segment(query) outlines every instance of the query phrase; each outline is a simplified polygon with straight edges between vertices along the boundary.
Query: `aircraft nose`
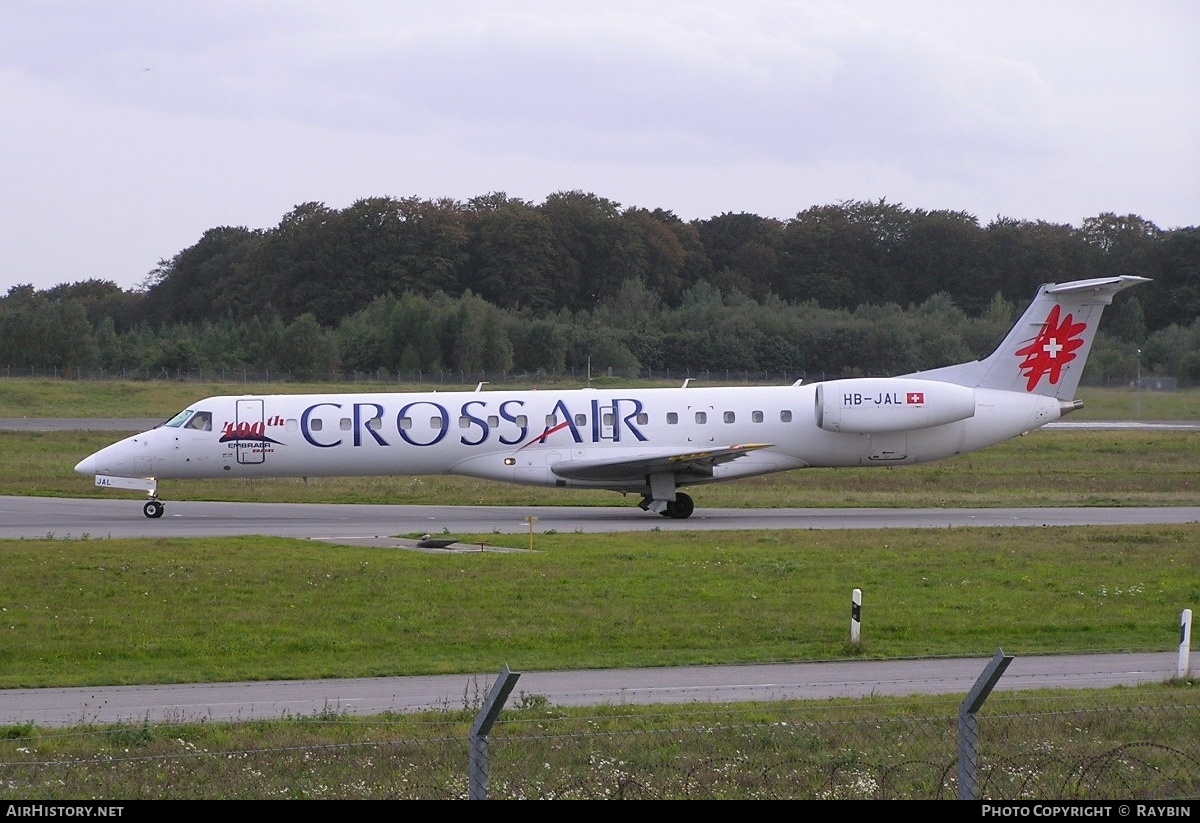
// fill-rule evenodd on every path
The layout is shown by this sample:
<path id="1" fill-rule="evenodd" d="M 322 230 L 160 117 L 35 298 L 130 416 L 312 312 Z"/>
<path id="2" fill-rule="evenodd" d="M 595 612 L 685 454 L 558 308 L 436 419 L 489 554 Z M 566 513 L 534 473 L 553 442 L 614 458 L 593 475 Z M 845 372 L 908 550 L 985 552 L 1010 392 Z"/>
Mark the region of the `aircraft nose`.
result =
<path id="1" fill-rule="evenodd" d="M 96 463 L 94 454 L 77 463 L 74 468 L 74 472 L 84 475 L 94 476 L 96 473 L 95 469 Z"/>

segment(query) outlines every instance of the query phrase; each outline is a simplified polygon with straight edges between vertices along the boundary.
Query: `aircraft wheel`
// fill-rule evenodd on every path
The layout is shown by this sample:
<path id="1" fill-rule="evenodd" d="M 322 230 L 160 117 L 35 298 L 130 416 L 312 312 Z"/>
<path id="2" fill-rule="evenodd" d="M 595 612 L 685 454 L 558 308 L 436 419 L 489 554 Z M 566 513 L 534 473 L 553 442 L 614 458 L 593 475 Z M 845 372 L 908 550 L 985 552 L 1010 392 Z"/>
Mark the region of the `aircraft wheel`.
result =
<path id="1" fill-rule="evenodd" d="M 152 500 L 145 503 L 143 507 L 143 513 L 147 518 L 156 519 L 162 517 L 166 506 L 160 501 Z"/>
<path id="2" fill-rule="evenodd" d="M 675 519 L 686 519 L 691 516 L 694 510 L 694 503 L 692 499 L 689 495 L 682 493 L 677 493 L 675 502 L 668 502 L 666 508 L 662 515 Z"/>

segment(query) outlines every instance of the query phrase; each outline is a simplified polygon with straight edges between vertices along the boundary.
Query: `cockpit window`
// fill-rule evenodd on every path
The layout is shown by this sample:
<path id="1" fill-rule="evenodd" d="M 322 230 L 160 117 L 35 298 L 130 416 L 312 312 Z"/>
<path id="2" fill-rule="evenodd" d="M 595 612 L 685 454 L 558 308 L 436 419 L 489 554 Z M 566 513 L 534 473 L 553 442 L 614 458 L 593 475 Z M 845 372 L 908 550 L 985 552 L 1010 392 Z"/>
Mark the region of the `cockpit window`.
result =
<path id="1" fill-rule="evenodd" d="M 190 409 L 183 410 L 162 425 L 167 427 L 178 428 L 193 414 L 194 410 Z"/>
<path id="2" fill-rule="evenodd" d="M 187 422 L 187 427 L 191 429 L 207 431 L 211 430 L 212 426 L 212 416 L 210 412 L 206 411 L 199 411 Z"/>

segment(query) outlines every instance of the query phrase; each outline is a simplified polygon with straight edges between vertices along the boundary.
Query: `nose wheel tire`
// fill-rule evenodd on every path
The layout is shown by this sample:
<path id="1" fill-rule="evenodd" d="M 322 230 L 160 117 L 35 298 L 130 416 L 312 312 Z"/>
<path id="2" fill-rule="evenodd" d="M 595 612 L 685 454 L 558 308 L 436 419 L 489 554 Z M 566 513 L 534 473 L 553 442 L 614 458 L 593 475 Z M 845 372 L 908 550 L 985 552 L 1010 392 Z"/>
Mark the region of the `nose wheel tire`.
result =
<path id="1" fill-rule="evenodd" d="M 146 501 L 143 507 L 143 512 L 146 517 L 152 519 L 157 519 L 162 517 L 165 509 L 165 504 L 157 500 Z"/>

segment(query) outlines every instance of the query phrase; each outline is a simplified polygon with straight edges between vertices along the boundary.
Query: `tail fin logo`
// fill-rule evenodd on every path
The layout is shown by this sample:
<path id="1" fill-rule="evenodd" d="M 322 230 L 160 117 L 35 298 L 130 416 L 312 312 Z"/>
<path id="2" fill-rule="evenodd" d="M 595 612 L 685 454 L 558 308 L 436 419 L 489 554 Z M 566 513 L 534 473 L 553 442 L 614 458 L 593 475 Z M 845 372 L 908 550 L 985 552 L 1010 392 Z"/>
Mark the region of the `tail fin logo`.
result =
<path id="1" fill-rule="evenodd" d="M 1024 357 L 1019 368 L 1027 380 L 1027 391 L 1033 391 L 1044 376 L 1049 375 L 1049 383 L 1056 384 L 1060 381 L 1062 368 L 1076 358 L 1075 351 L 1086 343 L 1080 336 L 1087 327 L 1087 323 L 1075 323 L 1072 314 L 1067 314 L 1060 322 L 1061 306 L 1055 305 L 1048 316 L 1041 331 L 1031 343 L 1017 350 L 1015 355 Z"/>

